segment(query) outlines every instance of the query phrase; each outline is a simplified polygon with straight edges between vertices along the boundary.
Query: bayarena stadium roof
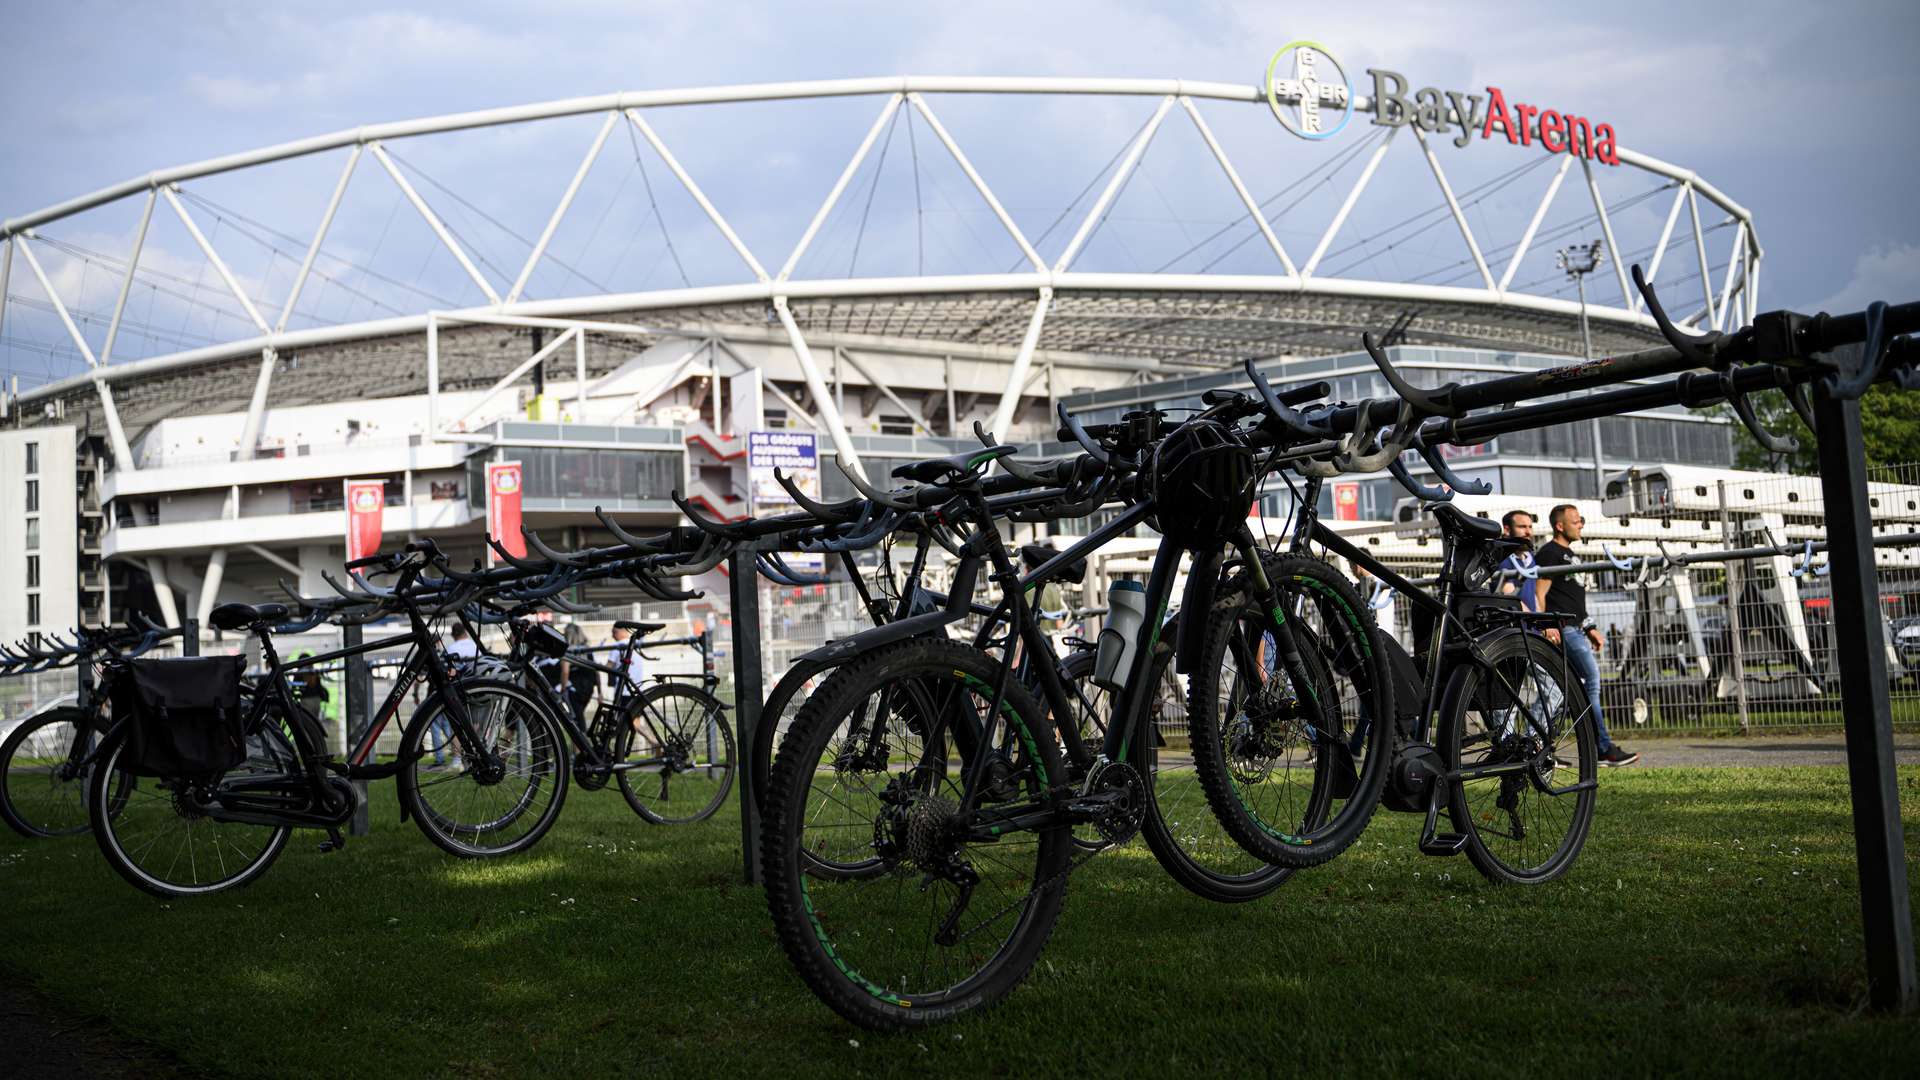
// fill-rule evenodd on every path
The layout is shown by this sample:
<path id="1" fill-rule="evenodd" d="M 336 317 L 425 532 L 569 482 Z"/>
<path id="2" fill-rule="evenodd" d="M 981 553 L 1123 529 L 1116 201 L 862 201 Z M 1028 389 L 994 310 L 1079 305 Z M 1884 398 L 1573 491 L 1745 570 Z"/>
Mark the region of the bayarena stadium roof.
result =
<path id="1" fill-rule="evenodd" d="M 1691 325 L 1735 325 L 1755 310 L 1761 250 L 1749 212 L 1694 171 L 1631 147 L 1633 132 L 1591 118 L 1605 103 L 1556 113 L 1524 87 L 1422 88 L 1418 75 L 1372 70 L 1357 83 L 1328 48 L 1295 42 L 1246 84 L 1165 79 L 893 77 L 629 92 L 363 126 L 147 173 L 0 223 L 0 341 L 25 381 L 9 404 L 25 413 L 101 411 L 109 427 L 134 429 L 175 412 L 244 407 L 272 379 L 275 404 L 420 393 L 426 370 L 392 362 L 395 343 L 420 354 L 430 321 L 442 385 L 487 386 L 524 358 L 493 339 L 536 326 L 577 327 L 595 343 L 584 364 L 609 371 L 651 338 L 742 335 L 792 345 L 818 398 L 824 398 L 809 338 L 882 337 L 1005 360 L 1011 396 L 1036 356 L 1110 357 L 1132 370 L 1192 370 L 1265 357 L 1351 351 L 1361 328 L 1393 332 L 1398 342 L 1578 354 L 1581 306 L 1554 248 L 1601 239 L 1611 257 L 1586 282 L 1595 352 L 1632 350 L 1660 340 L 1624 269 L 1639 261 Z"/>

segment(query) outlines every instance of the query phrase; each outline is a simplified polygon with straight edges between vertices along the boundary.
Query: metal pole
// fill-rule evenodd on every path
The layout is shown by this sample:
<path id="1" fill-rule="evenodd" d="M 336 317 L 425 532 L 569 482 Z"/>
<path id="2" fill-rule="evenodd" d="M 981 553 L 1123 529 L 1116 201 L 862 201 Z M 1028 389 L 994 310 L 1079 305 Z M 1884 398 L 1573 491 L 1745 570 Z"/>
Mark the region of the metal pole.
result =
<path id="1" fill-rule="evenodd" d="M 1591 421 L 1594 471 L 1596 486 L 1595 499 L 1605 499 L 1604 474 L 1601 445 L 1601 420 L 1597 417 Z M 1586 294 L 1584 288 L 1584 272 L 1575 272 L 1574 276 L 1579 293 L 1583 344 L 1583 359 L 1590 362 L 1593 358 Z"/>
<path id="2" fill-rule="evenodd" d="M 1744 635 L 1741 618 L 1735 561 L 1728 561 L 1723 566 L 1727 594 L 1728 624 L 1731 641 L 1731 659 L 1737 704 L 1742 734 L 1750 734 L 1750 715 L 1744 668 Z M 1728 509 L 1725 480 L 1717 481 L 1719 506 L 1723 529 L 1723 541 L 1730 549 L 1735 545 L 1734 528 Z"/>
<path id="3" fill-rule="evenodd" d="M 1841 687 L 1870 996 L 1874 1008 L 1890 1012 L 1912 1012 L 1918 998 L 1908 879 L 1898 793 L 1884 640 L 1876 580 L 1859 401 L 1833 399 L 1822 384 L 1815 389 L 1814 407 L 1828 540 L 1835 643 Z"/>
<path id="4" fill-rule="evenodd" d="M 200 624 L 196 618 L 188 618 L 182 622 L 181 649 L 181 656 L 196 657 L 200 655 Z"/>
<path id="5" fill-rule="evenodd" d="M 364 653 L 346 657 L 343 681 L 343 712 L 349 747 L 355 746 L 368 725 L 372 690 L 371 670 Z M 366 780 L 354 780 L 357 791 L 356 809 L 349 827 L 349 836 L 362 837 L 370 834 Z M 363 628 L 355 623 L 342 627 L 342 648 L 351 648 L 363 644 Z"/>
<path id="6" fill-rule="evenodd" d="M 740 544 L 728 558 L 729 584 L 738 747 L 753 748 L 764 700 L 759 587 L 753 552 Z M 758 885 L 762 881 L 758 859 L 761 826 L 760 811 L 751 782 L 740 782 L 741 832 L 745 883 Z"/>

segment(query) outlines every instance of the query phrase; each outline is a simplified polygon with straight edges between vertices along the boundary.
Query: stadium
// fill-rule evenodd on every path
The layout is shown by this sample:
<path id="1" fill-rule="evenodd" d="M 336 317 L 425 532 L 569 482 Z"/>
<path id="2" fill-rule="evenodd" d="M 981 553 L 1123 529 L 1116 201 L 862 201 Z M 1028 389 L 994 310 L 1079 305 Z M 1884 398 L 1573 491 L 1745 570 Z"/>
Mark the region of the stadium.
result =
<path id="1" fill-rule="evenodd" d="M 1633 132 L 1521 103 L 1523 89 L 1433 90 L 1398 72 L 1347 73 L 1331 48 L 1295 42 L 1251 84 L 1158 79 L 894 77 L 620 93 L 363 126 L 147 173 L 0 223 L 0 334 L 17 371 L 32 357 L 47 377 L 9 390 L 0 440 L 0 497 L 29 511 L 6 522 L 0 636 L 11 638 L 146 609 L 170 624 L 226 601 L 279 598 L 278 581 L 316 595 L 346 536 L 345 480 L 381 480 L 378 529 L 480 555 L 487 517 L 486 464 L 519 461 L 521 520 L 571 543 L 592 543 L 597 505 L 637 525 L 676 521 L 675 489 L 716 516 L 744 516 L 768 495 L 751 473 L 754 432 L 805 434 L 824 491 L 845 491 L 827 457 L 876 475 L 896 461 L 971 443 L 974 421 L 1009 441 L 1049 442 L 1055 403 L 1095 412 L 1149 402 L 1175 407 L 1252 356 L 1278 381 L 1326 377 L 1349 399 L 1372 385 L 1358 335 L 1380 333 L 1416 380 L 1472 379 L 1642 349 L 1662 341 L 1625 273 L 1638 261 L 1668 296 L 1692 300 L 1684 326 L 1730 328 L 1757 312 L 1761 247 L 1751 214 L 1707 178 L 1633 146 Z M 1598 498 L 1604 474 L 1650 463 L 1730 467 L 1731 427 L 1673 410 L 1480 447 L 1459 466 L 1513 494 Z M 1389 520 L 1395 493 L 1381 479 L 1347 494 L 1354 520 Z M 1598 254 L 1590 275 L 1568 276 L 1566 252 Z M 312 206 L 302 221 L 275 210 L 293 192 Z M 588 599 L 607 605 L 640 599 L 612 590 Z"/>

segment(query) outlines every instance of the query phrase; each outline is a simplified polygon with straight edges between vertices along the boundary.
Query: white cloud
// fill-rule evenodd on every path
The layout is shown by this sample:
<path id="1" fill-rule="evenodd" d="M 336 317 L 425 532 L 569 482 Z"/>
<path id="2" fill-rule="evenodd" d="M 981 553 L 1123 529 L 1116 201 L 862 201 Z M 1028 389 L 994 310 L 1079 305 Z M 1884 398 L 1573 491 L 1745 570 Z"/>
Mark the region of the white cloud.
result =
<path id="1" fill-rule="evenodd" d="M 1838 313 L 1857 311 L 1876 300 L 1897 303 L 1920 299 L 1920 245 L 1900 244 L 1871 250 L 1859 256 L 1847 284 L 1831 296 L 1814 306 L 1814 310 Z"/>

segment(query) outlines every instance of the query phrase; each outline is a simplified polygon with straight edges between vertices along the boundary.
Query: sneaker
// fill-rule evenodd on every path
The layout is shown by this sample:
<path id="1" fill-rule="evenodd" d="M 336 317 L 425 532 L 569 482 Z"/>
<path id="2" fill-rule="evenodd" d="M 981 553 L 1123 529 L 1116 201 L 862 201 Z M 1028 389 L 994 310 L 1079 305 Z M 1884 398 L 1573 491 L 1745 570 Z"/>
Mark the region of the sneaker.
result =
<path id="1" fill-rule="evenodd" d="M 1599 764 L 1603 767 L 1622 767 L 1631 765 L 1638 761 L 1640 754 L 1628 751 L 1616 743 L 1599 755 Z"/>

